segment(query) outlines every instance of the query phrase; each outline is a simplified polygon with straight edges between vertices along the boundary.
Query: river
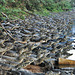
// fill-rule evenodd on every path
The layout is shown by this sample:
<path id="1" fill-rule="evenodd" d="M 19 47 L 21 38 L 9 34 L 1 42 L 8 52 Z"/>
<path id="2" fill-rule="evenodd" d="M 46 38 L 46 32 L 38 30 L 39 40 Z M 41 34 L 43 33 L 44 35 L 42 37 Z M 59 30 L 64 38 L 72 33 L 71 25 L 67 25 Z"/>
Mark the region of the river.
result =
<path id="1" fill-rule="evenodd" d="M 65 59 L 74 60 L 75 60 L 75 19 L 72 26 L 71 25 L 72 28 L 70 32 L 72 32 L 72 36 L 70 37 L 69 37 L 72 42 L 73 40 L 72 46 L 74 48 L 68 51 L 67 52 L 71 54 L 73 54 Z M 75 68 L 75 66 L 73 65 L 64 65 L 61 67 L 61 65 L 58 67 L 64 68 L 63 67 L 67 68 L 68 66 L 69 70 L 71 68 Z"/>

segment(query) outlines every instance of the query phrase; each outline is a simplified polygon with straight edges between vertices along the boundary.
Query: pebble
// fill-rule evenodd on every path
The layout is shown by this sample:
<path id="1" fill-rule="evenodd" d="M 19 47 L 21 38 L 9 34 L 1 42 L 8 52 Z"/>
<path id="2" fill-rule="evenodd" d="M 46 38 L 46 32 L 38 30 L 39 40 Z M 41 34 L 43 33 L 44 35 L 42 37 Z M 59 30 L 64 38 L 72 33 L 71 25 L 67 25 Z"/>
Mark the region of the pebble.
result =
<path id="1" fill-rule="evenodd" d="M 66 56 L 69 56 L 63 51 L 67 50 L 65 51 L 72 49 L 71 45 L 72 43 L 67 36 L 71 36 L 71 31 L 70 33 L 71 28 L 70 24 L 74 21 L 73 20 L 75 17 L 74 18 L 74 13 L 70 12 L 65 12 L 67 13 L 62 12 L 64 13 L 54 14 L 52 13 L 53 16 L 48 17 L 44 17 L 36 15 L 37 16 L 28 15 L 30 16 L 25 16 L 25 20 L 18 20 L 14 22 L 10 22 L 9 20 L 9 22 L 5 21 L 6 22 L 1 23 L 0 30 L 0 35 L 1 33 L 0 40 L 1 41 L 0 44 L 1 45 L 0 47 L 1 51 L 0 49 L 0 56 L 1 60 L 5 60 L 7 62 L 0 62 L 0 68 L 4 70 L 7 68 L 9 68 L 9 70 L 7 71 L 9 75 L 11 74 L 9 74 L 10 72 L 8 71 L 15 69 L 17 70 L 15 71 L 22 69 L 27 66 L 33 63 L 37 64 L 35 65 L 39 65 L 43 63 L 45 64 L 44 68 L 46 68 L 46 72 L 44 69 L 44 73 L 46 73 L 46 75 L 68 75 L 66 74 L 70 75 L 70 73 L 66 71 L 64 72 L 60 72 L 60 68 L 58 72 L 53 72 L 54 66 L 53 61 L 57 60 L 57 58 L 61 57 L 65 53 Z M 43 74 L 39 74 L 41 73 L 35 74 L 26 70 L 22 72 L 22 70 L 20 71 L 22 74 L 31 75 L 45 75 L 42 73 Z M 14 62 L 16 63 L 14 64 L 8 62 L 12 60 Z M 59 57 L 56 58 L 56 56 L 57 56 Z"/>

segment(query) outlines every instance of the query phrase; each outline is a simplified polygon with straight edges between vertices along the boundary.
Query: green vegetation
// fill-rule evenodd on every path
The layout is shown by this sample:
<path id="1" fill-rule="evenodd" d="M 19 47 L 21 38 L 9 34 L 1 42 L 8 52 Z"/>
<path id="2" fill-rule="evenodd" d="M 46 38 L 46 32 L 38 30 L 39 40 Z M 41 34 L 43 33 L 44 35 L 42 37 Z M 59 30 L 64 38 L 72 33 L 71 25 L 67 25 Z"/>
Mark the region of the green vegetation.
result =
<path id="1" fill-rule="evenodd" d="M 11 19 L 16 19 L 21 18 L 19 19 L 24 19 L 24 16 L 27 15 L 25 11 L 26 10 L 28 10 L 30 12 L 41 15 L 46 16 L 50 15 L 50 12 L 61 12 L 65 10 L 63 9 L 70 9 L 71 7 L 71 3 L 67 0 L 0 0 L 0 19 L 2 19 L 2 20 L 6 18 L 2 16 L 4 15 L 1 14 L 1 12 L 3 12 Z"/>

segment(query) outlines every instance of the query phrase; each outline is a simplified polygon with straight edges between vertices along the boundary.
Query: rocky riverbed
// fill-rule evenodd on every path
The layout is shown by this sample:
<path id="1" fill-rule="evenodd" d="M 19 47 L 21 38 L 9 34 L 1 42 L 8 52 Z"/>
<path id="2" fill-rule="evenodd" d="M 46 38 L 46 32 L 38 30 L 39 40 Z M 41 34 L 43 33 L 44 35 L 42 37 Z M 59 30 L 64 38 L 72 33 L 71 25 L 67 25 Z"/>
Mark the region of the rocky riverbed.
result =
<path id="1" fill-rule="evenodd" d="M 25 20 L 13 20 L 15 21 L 10 20 L 2 21 L 0 24 L 0 73 L 3 74 L 3 73 L 9 75 L 42 75 L 73 75 L 71 74 L 75 73 L 74 68 L 72 69 L 71 67 L 70 69 L 60 68 L 55 67 L 55 60 L 56 62 L 58 58 L 61 57 L 65 58 L 72 55 L 66 52 L 72 49 L 72 39 L 71 41 L 68 37 L 72 36 L 71 28 L 71 24 L 73 24 L 73 20 L 75 19 L 75 12 L 73 11 L 68 11 L 70 12 L 56 13 L 51 13 L 49 17 L 40 16 L 36 15 L 31 15 L 25 16 Z M 34 66 L 38 68 L 38 70 L 35 67 L 36 71 L 28 70 L 31 69 L 27 67 L 30 65 L 32 65 L 34 68 Z M 37 71 L 39 70 L 40 68 L 40 71 Z M 32 67 L 31 68 L 32 70 Z"/>

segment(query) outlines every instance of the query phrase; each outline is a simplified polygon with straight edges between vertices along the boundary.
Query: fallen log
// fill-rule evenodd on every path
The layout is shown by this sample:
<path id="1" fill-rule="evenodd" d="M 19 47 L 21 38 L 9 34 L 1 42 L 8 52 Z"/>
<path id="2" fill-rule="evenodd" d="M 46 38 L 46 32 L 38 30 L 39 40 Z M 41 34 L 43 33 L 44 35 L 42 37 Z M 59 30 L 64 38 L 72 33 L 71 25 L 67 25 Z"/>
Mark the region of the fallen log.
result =
<path id="1" fill-rule="evenodd" d="M 59 58 L 58 60 L 58 64 L 61 65 L 75 65 L 75 60 L 63 59 L 65 58 Z"/>

